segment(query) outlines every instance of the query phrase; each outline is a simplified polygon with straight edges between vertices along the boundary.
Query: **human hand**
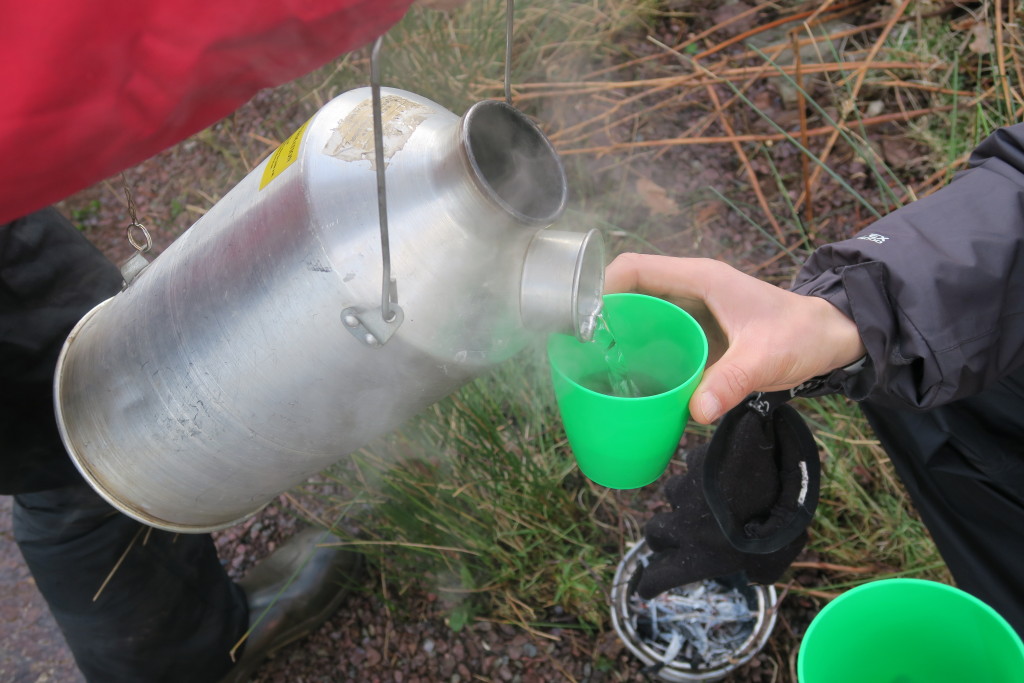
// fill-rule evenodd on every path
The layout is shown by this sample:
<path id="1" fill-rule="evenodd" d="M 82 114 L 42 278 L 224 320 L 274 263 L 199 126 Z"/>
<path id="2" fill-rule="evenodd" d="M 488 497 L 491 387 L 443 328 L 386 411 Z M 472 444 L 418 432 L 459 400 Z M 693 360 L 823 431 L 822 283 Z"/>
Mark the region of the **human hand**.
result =
<path id="1" fill-rule="evenodd" d="M 690 413 L 697 422 L 709 424 L 753 392 L 790 389 L 811 378 L 851 364 L 866 353 L 856 326 L 841 310 L 819 297 L 797 295 L 747 275 L 721 262 L 710 259 L 665 257 L 655 255 L 621 254 L 607 267 L 605 282 L 605 292 L 640 292 L 672 301 L 692 314 L 704 329 L 709 341 L 709 364 L 690 402 Z"/>

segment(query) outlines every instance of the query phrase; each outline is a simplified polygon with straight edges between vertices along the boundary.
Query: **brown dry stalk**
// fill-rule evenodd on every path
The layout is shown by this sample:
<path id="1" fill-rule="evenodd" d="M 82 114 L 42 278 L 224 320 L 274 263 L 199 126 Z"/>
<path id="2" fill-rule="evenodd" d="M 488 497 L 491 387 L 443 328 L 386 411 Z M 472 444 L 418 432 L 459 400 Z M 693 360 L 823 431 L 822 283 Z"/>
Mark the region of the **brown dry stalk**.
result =
<path id="1" fill-rule="evenodd" d="M 633 88 L 684 85 L 702 87 L 709 82 L 741 80 L 755 74 L 765 73 L 765 66 L 730 67 L 719 72 L 710 71 L 706 74 L 693 74 L 621 81 L 527 82 L 518 84 L 517 88 L 524 91 L 536 91 L 518 96 L 516 100 L 552 96 L 561 97 L 572 94 L 589 94 Z M 937 67 L 936 62 L 906 61 L 874 61 L 870 58 L 865 60 L 846 62 L 817 63 L 803 66 L 803 74 L 813 74 L 873 69 L 886 70 L 923 70 Z M 773 70 L 792 76 L 794 72 L 794 66 L 776 65 Z M 483 89 L 497 87 L 497 81 L 473 84 Z"/>
<path id="2" fill-rule="evenodd" d="M 615 120 L 606 122 L 599 130 L 581 134 L 573 138 L 565 139 L 567 133 L 576 131 L 603 120 L 626 104 L 643 99 L 662 91 L 671 89 L 675 84 L 648 90 L 620 101 L 609 110 L 554 133 L 549 136 L 552 141 L 560 141 L 563 145 L 581 141 L 596 132 L 604 131 L 610 134 L 612 127 L 672 105 L 692 94 L 698 92 L 698 88 L 688 89 L 656 104 L 636 112 L 631 113 Z M 743 85 L 737 88 L 741 93 L 746 92 L 753 83 L 767 74 L 771 68 L 771 64 L 765 64 L 758 72 L 750 76 Z M 694 124 L 686 131 L 681 133 L 680 137 L 691 135 L 693 131 L 706 129 L 710 116 Z M 668 47 L 649 36 L 651 42 L 674 54 L 677 58 L 680 56 L 677 50 Z M 723 106 L 723 110 L 727 110 L 739 99 L 739 95 L 733 94 Z M 783 46 L 778 46 L 772 57 L 782 50 Z M 684 59 L 683 64 L 688 64 Z"/>
<path id="3" fill-rule="evenodd" d="M 761 10 L 762 6 L 758 5 L 749 8 L 732 17 L 730 17 L 674 46 L 675 50 L 683 50 L 700 40 L 724 28 L 733 23 Z M 590 78 L 623 69 L 655 59 L 661 58 L 659 54 L 652 54 L 608 67 L 587 74 L 584 78 Z"/>
<path id="4" fill-rule="evenodd" d="M 731 144 L 735 153 L 740 160 L 759 205 L 766 216 L 781 245 L 784 239 L 784 235 L 781 227 L 778 223 L 764 195 L 757 176 L 741 144 L 737 141 L 733 140 Z M 735 137 L 735 131 L 723 109 L 713 85 L 708 84 L 707 93 L 717 113 L 721 124 L 727 135 Z"/>
<path id="5" fill-rule="evenodd" d="M 444 552 L 450 552 L 480 556 L 480 552 L 455 547 L 434 545 L 400 541 L 379 541 L 367 540 L 365 541 L 345 541 L 318 543 L 316 547 L 338 547 L 361 546 L 388 546 L 414 548 L 433 550 Z"/>
<path id="6" fill-rule="evenodd" d="M 731 144 L 735 142 L 778 142 L 788 140 L 792 137 L 781 133 L 774 134 L 739 134 L 728 136 L 712 136 L 688 138 L 673 138 L 627 142 L 595 147 L 571 149 L 559 149 L 559 154 L 601 154 L 626 149 L 668 146 L 716 144 Z M 862 119 L 857 122 L 859 126 L 869 126 L 896 121 L 905 121 L 920 116 L 952 110 L 952 105 L 890 113 Z M 806 130 L 807 137 L 817 137 L 830 134 L 836 129 L 830 125 Z"/>
<path id="7" fill-rule="evenodd" d="M 827 571 L 836 571 L 855 574 L 868 574 L 877 571 L 877 567 L 860 567 L 843 565 L 825 562 L 798 561 L 792 563 L 790 567 L 798 568 L 817 569 Z"/>
<path id="8" fill-rule="evenodd" d="M 732 146 L 742 165 L 761 208 L 772 227 L 781 245 L 784 240 L 784 235 L 781 227 L 775 217 L 764 195 L 756 173 L 753 168 L 746 153 L 738 142 L 733 141 Z M 727 135 L 735 137 L 735 131 L 721 103 L 713 84 L 709 83 L 706 86 L 706 91 L 715 109 L 717 115 Z M 682 58 L 679 52 L 648 36 L 650 41 Z M 690 61 L 683 59 L 683 63 L 698 68 L 696 60 Z"/>
<path id="9" fill-rule="evenodd" d="M 867 74 L 869 68 L 890 68 L 879 66 L 875 59 L 897 22 L 903 17 L 911 0 L 902 0 L 900 6 L 894 11 L 869 52 L 868 56 L 856 68 L 857 74 L 848 99 L 851 103 L 856 100 Z M 822 167 L 826 162 L 841 133 L 840 129 L 837 125 L 819 156 L 820 163 L 813 171 L 810 185 L 812 189 L 817 183 L 822 172 Z M 808 202 L 812 200 L 809 192 L 803 199 Z M 840 114 L 845 121 L 847 115 L 841 112 Z"/>
<path id="10" fill-rule="evenodd" d="M 961 97 L 972 97 L 976 94 L 970 91 L 956 90 L 935 85 L 898 79 L 879 81 L 874 83 L 875 86 L 897 88 L 912 89 L 939 94 L 943 94 Z"/>
<path id="11" fill-rule="evenodd" d="M 827 41 L 833 41 L 838 39 L 850 37 L 879 28 L 884 27 L 886 22 L 882 21 L 879 21 L 861 25 L 847 29 L 826 34 L 817 35 L 811 34 L 810 38 L 800 38 L 797 43 L 800 48 Z M 749 50 L 733 57 L 734 60 L 743 60 L 760 56 L 755 50 Z M 861 51 L 850 51 L 846 54 L 855 54 Z"/>
<path id="12" fill-rule="evenodd" d="M 929 195 L 942 187 L 946 184 L 944 177 L 947 173 L 965 166 L 970 156 L 970 152 L 965 152 L 958 158 L 944 165 L 918 184 L 919 189 L 913 190 L 908 190 L 901 199 L 901 203 L 906 203 Z"/>
<path id="13" fill-rule="evenodd" d="M 809 138 L 807 134 L 808 125 L 803 77 L 801 69 L 802 63 L 801 53 L 798 44 L 797 34 L 795 30 L 790 35 L 793 43 L 792 50 L 795 60 L 794 66 L 795 70 L 794 77 L 797 88 L 797 100 L 800 128 L 800 134 L 801 144 L 805 149 L 809 149 Z M 810 160 L 806 154 L 800 154 L 801 174 L 804 184 L 804 195 L 810 197 L 811 187 Z M 805 224 L 813 237 L 814 214 L 812 201 L 806 201 L 805 206 Z"/>
<path id="14" fill-rule="evenodd" d="M 560 641 L 560 637 L 555 635 L 538 630 L 531 626 L 529 620 L 515 621 L 490 617 L 477 616 L 473 618 L 477 622 L 485 622 L 499 625 L 503 624 L 522 629 L 526 631 L 537 638 L 556 642 Z"/>
<path id="15" fill-rule="evenodd" d="M 802 246 L 803 240 L 800 240 L 795 244 L 777 252 L 772 256 L 760 263 L 756 264 L 749 269 L 744 269 L 744 272 L 749 275 L 755 275 L 764 269 L 772 265 L 787 254 L 791 255 Z"/>
<path id="16" fill-rule="evenodd" d="M 1004 51 L 1001 0 L 996 0 L 995 4 L 995 45 L 998 75 L 1002 82 L 1005 103 L 1008 111 L 1013 111 L 1014 107 L 1013 98 L 1010 91 Z"/>
<path id="17" fill-rule="evenodd" d="M 827 0 L 821 4 L 820 7 L 811 14 L 804 23 L 808 24 L 812 24 L 816 21 L 818 16 L 822 14 L 830 8 L 832 4 L 834 4 L 835 0 Z"/>
<path id="18" fill-rule="evenodd" d="M 1014 65 L 1015 75 L 1016 73 L 1018 87 L 1024 87 L 1024 76 L 1018 55 L 1021 48 L 1020 41 L 1020 36 L 1019 32 L 1011 32 L 1011 40 L 1015 43 L 1014 48 L 1010 50 L 1011 57 Z M 1013 16 L 1013 9 L 1011 5 L 1011 24 Z M 1013 90 L 1013 93 L 1019 97 L 1017 90 Z"/>
<path id="19" fill-rule="evenodd" d="M 129 552 L 135 544 L 142 533 L 147 527 L 140 524 L 139 528 L 128 545 L 104 580 L 92 599 L 92 602 L 96 602 L 99 598 L 127 556 Z"/>
<path id="20" fill-rule="evenodd" d="M 842 593 L 838 592 L 831 592 L 799 587 L 792 587 L 791 592 L 812 597 L 823 598 L 821 599 L 832 600 L 839 597 Z M 776 584 L 777 588 L 782 586 L 784 584 Z M 792 652 L 796 654 L 796 649 Z"/>
<path id="21" fill-rule="evenodd" d="M 674 88 L 677 84 L 672 83 L 656 87 L 622 99 L 617 101 L 608 109 L 599 114 L 562 129 L 549 135 L 550 140 L 556 140 L 609 117 L 630 104 L 637 101 Z M 639 114 L 631 114 L 618 121 L 627 120 Z M 678 95 L 669 100 L 677 99 Z"/>
<path id="22" fill-rule="evenodd" d="M 750 8 L 678 43 L 672 47 L 676 50 L 682 51 L 699 41 L 740 20 L 766 7 L 772 8 L 775 4 L 766 2 Z M 652 54 L 630 60 L 591 72 L 584 77 L 588 79 L 627 68 L 660 58 L 660 55 Z M 809 24 L 819 23 L 818 17 L 836 1 L 828 0 L 815 9 L 802 11 L 789 15 L 780 21 L 803 21 Z M 865 0 L 855 0 L 835 8 L 836 15 L 831 15 L 822 21 L 829 20 L 853 11 L 863 4 Z M 873 28 L 875 24 L 870 24 L 840 33 L 813 39 L 817 41 L 846 35 L 852 35 Z M 752 35 L 763 29 L 759 28 L 747 33 Z M 815 6 L 818 2 L 810 2 L 806 5 Z"/>
<path id="23" fill-rule="evenodd" d="M 290 492 L 285 492 L 283 495 L 289 502 L 293 506 L 309 519 L 314 521 L 326 527 L 331 525 L 302 504 L 300 500 Z"/>
<path id="24" fill-rule="evenodd" d="M 753 36 L 776 27 L 795 21 L 807 19 L 820 13 L 816 11 L 803 12 L 787 17 L 783 17 L 774 21 L 764 24 L 726 40 L 712 48 L 693 56 L 696 59 L 702 59 L 712 55 L 731 45 L 748 39 Z M 832 14 L 828 16 L 828 20 L 835 19 L 853 12 L 864 2 L 860 0 L 855 2 L 842 5 Z"/>
<path id="25" fill-rule="evenodd" d="M 565 129 L 549 135 L 551 140 L 565 146 L 585 141 L 593 135 L 603 132 L 611 137 L 613 128 L 627 123 L 667 107 L 680 106 L 686 94 L 672 97 L 639 111 L 626 114 L 619 118 L 605 122 L 600 128 L 582 132 L 572 137 L 563 137 L 562 133 L 569 131 Z M 686 131 L 680 132 L 681 136 L 698 134 L 706 129 L 714 118 L 714 114 L 708 113 L 689 126 Z M 587 123 L 599 123 L 604 117 L 598 116 L 591 119 Z M 574 125 L 574 129 L 580 126 Z"/>

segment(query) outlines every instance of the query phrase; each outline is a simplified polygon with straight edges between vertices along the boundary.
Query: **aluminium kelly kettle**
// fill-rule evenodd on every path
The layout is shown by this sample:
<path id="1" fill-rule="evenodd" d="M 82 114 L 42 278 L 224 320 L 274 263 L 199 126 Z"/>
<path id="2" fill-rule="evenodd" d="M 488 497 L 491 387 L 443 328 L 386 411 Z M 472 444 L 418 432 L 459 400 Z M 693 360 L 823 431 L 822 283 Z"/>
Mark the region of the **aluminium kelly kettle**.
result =
<path id="1" fill-rule="evenodd" d="M 374 87 L 348 91 L 328 103 L 150 264 L 125 270 L 125 289 L 89 312 L 72 331 L 62 350 L 55 380 L 55 403 L 61 435 L 76 465 L 93 487 L 117 509 L 149 525 L 181 532 L 204 532 L 233 525 L 275 498 L 520 351 L 534 334 L 558 331 L 588 339 L 601 305 L 605 256 L 600 233 L 554 230 L 566 204 L 567 184 L 560 160 L 541 130 L 521 112 L 502 101 L 479 101 L 460 117 L 422 96 L 400 90 Z"/>

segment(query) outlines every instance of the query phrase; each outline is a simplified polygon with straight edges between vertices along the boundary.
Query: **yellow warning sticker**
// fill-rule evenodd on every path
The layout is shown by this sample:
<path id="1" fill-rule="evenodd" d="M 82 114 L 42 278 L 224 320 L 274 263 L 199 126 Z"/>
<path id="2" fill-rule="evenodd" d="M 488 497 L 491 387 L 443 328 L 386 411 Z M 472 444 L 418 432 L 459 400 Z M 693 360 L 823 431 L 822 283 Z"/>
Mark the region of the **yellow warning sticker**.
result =
<path id="1" fill-rule="evenodd" d="M 302 136 L 309 122 L 308 120 L 279 146 L 271 156 L 264 169 L 259 187 L 260 191 L 293 163 L 297 160 Z"/>

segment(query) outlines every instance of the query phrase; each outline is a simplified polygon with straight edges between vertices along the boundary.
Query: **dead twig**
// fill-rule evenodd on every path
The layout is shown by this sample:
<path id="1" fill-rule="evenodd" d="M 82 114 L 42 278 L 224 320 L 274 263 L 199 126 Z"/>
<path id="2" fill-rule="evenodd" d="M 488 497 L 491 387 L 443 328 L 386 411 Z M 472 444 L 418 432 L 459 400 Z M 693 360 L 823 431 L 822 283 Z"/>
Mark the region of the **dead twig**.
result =
<path id="1" fill-rule="evenodd" d="M 889 68 L 880 66 L 875 60 L 882 47 L 896 24 L 904 15 L 911 0 L 902 0 L 900 6 L 894 11 L 869 52 L 868 57 L 855 67 L 856 77 L 850 92 L 848 101 L 852 112 L 854 102 L 858 95 L 870 68 Z M 819 157 L 821 163 L 813 170 L 810 185 L 812 189 L 818 182 L 822 169 L 841 134 L 841 129 L 837 126 L 830 135 Z M 850 112 L 840 112 L 841 122 L 843 123 Z M 803 197 L 803 201 L 810 201 L 812 195 L 808 194 Z"/>
<path id="2" fill-rule="evenodd" d="M 994 4 L 995 8 L 995 43 L 996 59 L 999 79 L 1002 81 L 1002 88 L 1007 111 L 1013 111 L 1015 108 L 1009 85 L 1009 79 L 1007 70 L 1004 50 L 1001 0 L 997 0 Z"/>
<path id="3" fill-rule="evenodd" d="M 796 84 L 801 143 L 805 149 L 809 149 L 809 138 L 807 134 L 808 124 L 803 76 L 801 67 L 802 63 L 801 53 L 798 44 L 797 35 L 795 31 L 791 33 L 792 49 L 795 61 L 794 65 L 795 69 L 794 78 Z M 804 185 L 804 194 L 808 199 L 805 203 L 805 222 L 810 239 L 815 235 L 813 202 L 811 198 L 811 176 L 810 161 L 807 155 L 800 155 L 801 173 Z"/>
<path id="4" fill-rule="evenodd" d="M 140 524 L 138 529 L 130 542 L 104 580 L 92 599 L 92 602 L 96 602 L 104 591 L 106 587 L 118 570 L 142 533 L 147 527 Z"/>
<path id="5" fill-rule="evenodd" d="M 765 66 L 745 66 L 728 68 L 706 74 L 687 73 L 683 75 L 619 81 L 526 82 L 517 84 L 517 89 L 525 92 L 516 98 L 526 100 L 553 96 L 582 95 L 636 88 L 645 88 L 665 86 L 683 86 L 702 87 L 708 82 L 739 81 L 756 74 L 764 74 Z M 887 70 L 925 70 L 940 66 L 933 62 L 909 61 L 876 61 L 868 59 L 858 61 L 819 63 L 802 66 L 804 75 L 866 70 L 870 69 Z M 777 65 L 773 67 L 775 72 L 792 76 L 794 72 L 793 65 Z M 481 89 L 491 89 L 501 86 L 497 81 L 473 84 Z"/>
<path id="6" fill-rule="evenodd" d="M 603 154 L 626 149 L 650 147 L 700 145 L 713 144 L 731 144 L 735 142 L 778 142 L 791 139 L 791 135 L 780 133 L 772 134 L 739 134 L 723 136 L 710 136 L 686 138 L 673 138 L 616 143 L 609 145 L 571 149 L 559 149 L 559 153 L 564 155 L 579 154 Z M 921 116 L 953 110 L 952 104 L 944 106 L 878 115 L 861 119 L 857 124 L 863 128 L 884 123 L 909 120 Z M 808 137 L 818 137 L 831 134 L 836 130 L 836 126 L 828 125 L 809 129 L 806 133 Z M 843 129 L 848 130 L 844 124 Z"/>
<path id="7" fill-rule="evenodd" d="M 812 11 L 803 12 L 763 24 L 724 41 L 709 49 L 694 56 L 695 59 L 703 59 L 716 53 L 735 43 L 744 41 L 768 30 L 796 21 L 808 20 L 817 17 L 821 12 L 817 9 Z M 853 12 L 862 4 L 861 0 L 841 5 L 827 19 L 835 19 Z"/>
<path id="8" fill-rule="evenodd" d="M 834 571 L 853 574 L 869 574 L 877 571 L 876 567 L 857 567 L 824 562 L 819 562 L 800 561 L 794 562 L 789 566 L 796 568 L 811 569 L 816 569 L 826 571 Z"/>

